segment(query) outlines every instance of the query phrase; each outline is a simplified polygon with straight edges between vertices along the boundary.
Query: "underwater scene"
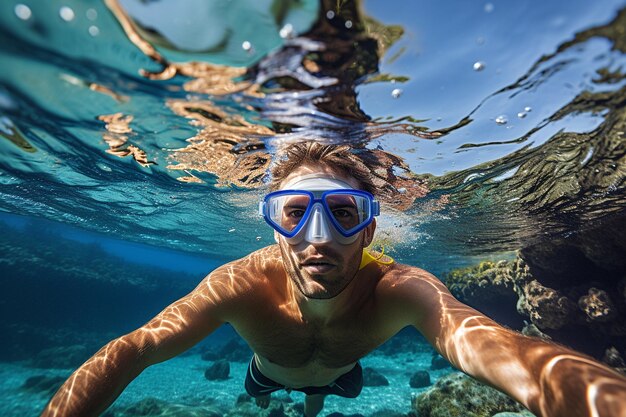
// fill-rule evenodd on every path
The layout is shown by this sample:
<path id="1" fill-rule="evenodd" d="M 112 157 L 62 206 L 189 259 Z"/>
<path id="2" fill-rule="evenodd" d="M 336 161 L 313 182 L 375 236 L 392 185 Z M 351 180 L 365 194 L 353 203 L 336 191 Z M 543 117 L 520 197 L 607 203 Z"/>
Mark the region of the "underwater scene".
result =
<path id="1" fill-rule="evenodd" d="M 136 329 L 195 288 L 214 269 L 275 243 L 274 232 L 259 214 L 259 203 L 269 191 L 271 169 L 283 147 L 300 142 L 346 145 L 366 163 L 381 205 L 372 247 L 400 263 L 419 267 L 437 276 L 456 298 L 507 328 L 574 349 L 626 375 L 626 0 L 515 1 L 241 0 L 3 0 L 0 11 L 0 416 L 38 416 L 66 379 L 105 344 Z M 363 389 L 357 399 L 329 395 L 319 416 L 410 417 L 533 417 L 521 403 L 455 369 L 417 330 L 408 326 L 359 361 L 363 369 Z M 109 417 L 156 416 L 303 416 L 305 394 L 277 390 L 266 408 L 259 407 L 244 386 L 253 351 L 232 327 L 226 323 L 182 354 L 142 371 L 102 415 Z"/>

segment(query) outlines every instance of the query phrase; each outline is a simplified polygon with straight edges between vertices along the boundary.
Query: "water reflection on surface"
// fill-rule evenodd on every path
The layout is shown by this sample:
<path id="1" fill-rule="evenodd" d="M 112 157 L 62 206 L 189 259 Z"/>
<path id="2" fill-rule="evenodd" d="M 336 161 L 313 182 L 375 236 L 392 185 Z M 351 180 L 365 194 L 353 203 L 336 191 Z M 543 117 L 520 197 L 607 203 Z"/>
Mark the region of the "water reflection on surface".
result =
<path id="1" fill-rule="evenodd" d="M 381 222 L 380 239 L 396 249 L 400 259 L 421 264 L 449 263 L 449 256 L 485 255 L 514 249 L 550 234 L 567 234 L 624 210 L 624 62 L 624 13 L 618 0 L 601 7 L 584 2 L 539 4 L 527 2 L 492 6 L 451 2 L 422 5 L 404 2 L 392 8 L 375 1 L 339 6 L 334 1 L 286 3 L 270 11 L 240 0 L 229 13 L 193 3 L 183 6 L 164 1 L 150 3 L 106 1 L 66 5 L 55 1 L 29 5 L 30 16 L 10 1 L 1 6 L 0 37 L 4 40 L 0 55 L 9 64 L 0 79 L 1 142 L 0 207 L 5 211 L 43 216 L 159 245 L 235 258 L 272 241 L 270 232 L 251 214 L 267 180 L 266 171 L 278 147 L 302 139 L 351 144 L 369 163 L 390 215 Z M 182 28 L 159 17 L 168 6 L 176 16 L 192 16 Z M 226 17 L 207 35 L 207 23 L 223 12 Z M 254 36 L 239 23 L 247 19 L 258 26 Z M 69 6 L 75 15 L 68 21 L 60 11 Z"/>

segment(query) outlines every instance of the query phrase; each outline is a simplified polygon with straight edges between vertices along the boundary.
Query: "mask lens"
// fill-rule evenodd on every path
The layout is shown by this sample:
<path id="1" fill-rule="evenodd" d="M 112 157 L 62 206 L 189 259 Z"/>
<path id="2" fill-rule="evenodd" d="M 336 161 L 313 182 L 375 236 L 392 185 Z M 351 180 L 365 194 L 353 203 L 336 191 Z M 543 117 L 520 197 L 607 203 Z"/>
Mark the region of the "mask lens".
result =
<path id="1" fill-rule="evenodd" d="M 290 194 L 272 197 L 268 200 L 269 210 L 269 217 L 272 223 L 284 231 L 290 233 L 302 222 L 305 213 L 311 201 L 310 196 L 303 194 Z"/>
<path id="2" fill-rule="evenodd" d="M 328 208 L 336 223 L 344 232 L 348 232 L 369 220 L 371 216 L 370 209 L 370 202 L 368 198 L 360 195 L 345 193 L 333 193 L 325 197 L 325 201 Z"/>

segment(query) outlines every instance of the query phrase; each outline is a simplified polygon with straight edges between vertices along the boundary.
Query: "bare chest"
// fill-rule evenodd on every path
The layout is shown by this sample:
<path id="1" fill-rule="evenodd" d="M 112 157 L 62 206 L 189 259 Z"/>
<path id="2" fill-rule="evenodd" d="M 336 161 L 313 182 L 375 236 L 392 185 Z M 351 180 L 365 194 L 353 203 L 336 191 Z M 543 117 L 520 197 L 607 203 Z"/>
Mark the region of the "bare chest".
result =
<path id="1" fill-rule="evenodd" d="M 340 368 L 354 363 L 384 342 L 397 331 L 385 325 L 380 315 L 370 309 L 366 309 L 353 316 L 334 323 L 323 325 L 314 321 L 307 321 L 299 317 L 294 317 L 276 308 L 258 312 L 246 320 L 241 320 L 237 323 L 231 323 L 240 336 L 245 339 L 253 351 L 276 365 L 287 368 L 302 368 L 313 366 L 328 368 Z"/>

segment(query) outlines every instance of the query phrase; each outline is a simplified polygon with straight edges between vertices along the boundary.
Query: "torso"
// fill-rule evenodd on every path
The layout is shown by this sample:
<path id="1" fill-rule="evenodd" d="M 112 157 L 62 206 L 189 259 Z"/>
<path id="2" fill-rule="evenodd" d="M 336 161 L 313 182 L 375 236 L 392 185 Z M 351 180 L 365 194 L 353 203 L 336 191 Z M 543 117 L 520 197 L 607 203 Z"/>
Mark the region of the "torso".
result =
<path id="1" fill-rule="evenodd" d="M 386 280 L 393 274 L 394 266 L 368 265 L 367 276 L 357 276 L 366 287 L 362 298 L 343 316 L 334 322 L 324 323 L 305 319 L 289 300 L 286 283 L 287 277 L 281 265 L 280 256 L 269 256 L 265 252 L 263 266 L 252 275 L 249 290 L 238 296 L 236 312 L 231 313 L 229 322 L 255 353 L 258 367 L 265 376 L 290 388 L 327 385 L 351 369 L 357 361 L 390 338 L 406 324 L 393 319 L 393 310 L 385 301 Z"/>

